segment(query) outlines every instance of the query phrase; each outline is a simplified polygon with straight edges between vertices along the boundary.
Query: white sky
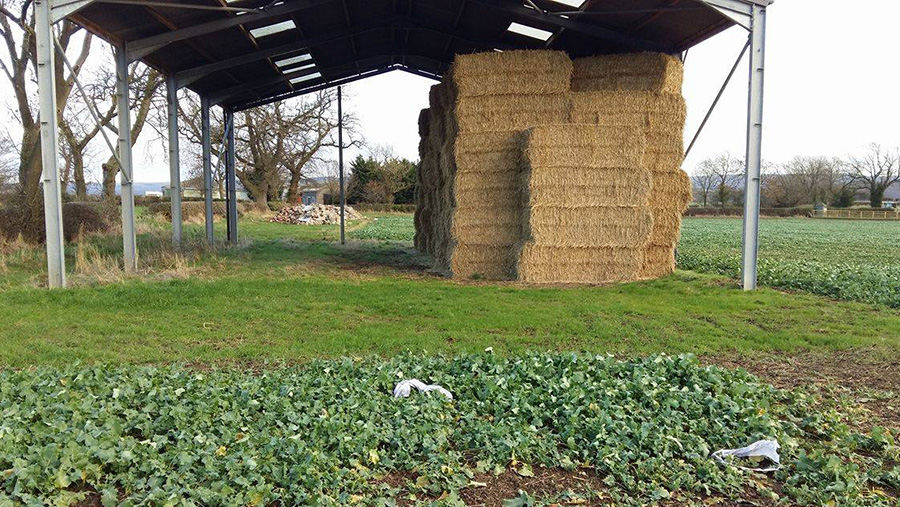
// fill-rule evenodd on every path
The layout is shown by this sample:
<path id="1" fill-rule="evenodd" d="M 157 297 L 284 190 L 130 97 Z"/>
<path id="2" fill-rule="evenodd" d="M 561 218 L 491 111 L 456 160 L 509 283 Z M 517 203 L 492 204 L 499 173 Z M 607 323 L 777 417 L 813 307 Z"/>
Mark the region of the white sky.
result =
<path id="1" fill-rule="evenodd" d="M 900 39 L 894 25 L 900 17 L 900 2 L 881 0 L 779 0 L 769 9 L 764 134 L 764 158 L 773 163 L 783 162 L 797 155 L 843 156 L 863 149 L 871 142 L 900 146 L 900 66 L 897 62 Z M 345 87 L 345 109 L 359 117 L 362 134 L 370 145 L 390 145 L 398 155 L 417 160 L 417 119 L 419 111 L 427 105 L 427 90 L 434 82 L 398 71 L 350 84 Z M 687 60 L 684 93 L 688 103 L 687 142 L 692 137 L 746 39 L 745 30 L 733 28 L 692 49 Z M 745 146 L 748 69 L 745 60 L 684 166 L 689 172 L 704 158 L 726 150 L 742 156 Z M 136 151 L 135 181 L 160 182 L 168 180 L 165 146 L 147 134 Z M 346 154 L 349 161 L 355 152 Z"/>

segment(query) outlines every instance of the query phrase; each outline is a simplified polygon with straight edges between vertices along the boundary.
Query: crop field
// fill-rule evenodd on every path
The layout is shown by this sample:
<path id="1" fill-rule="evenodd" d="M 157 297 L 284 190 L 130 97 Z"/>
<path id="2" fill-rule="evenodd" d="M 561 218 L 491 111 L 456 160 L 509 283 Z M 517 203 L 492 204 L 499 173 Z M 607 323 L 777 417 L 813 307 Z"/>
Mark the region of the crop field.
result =
<path id="1" fill-rule="evenodd" d="M 818 393 L 775 389 L 743 371 L 701 365 L 691 356 L 655 356 L 622 362 L 606 355 L 530 354 L 508 358 L 485 353 L 450 358 L 402 354 L 390 360 L 329 360 L 263 371 L 222 370 L 200 371 L 175 367 L 47 368 L 0 372 L 0 469 L 0 505 L 346 505 L 499 506 L 568 505 L 733 505 L 732 498 L 753 499 L 749 504 L 892 506 L 900 480 L 900 448 L 891 431 L 878 426 L 858 430 L 860 414 L 848 399 L 829 399 Z M 708 457 L 717 449 L 731 448 L 761 439 L 780 441 L 785 466 L 770 476 L 748 473 Z M 445 386 L 454 394 L 452 401 L 437 393 L 400 398 L 390 395 L 396 381 L 416 377 Z M 518 492 L 503 486 L 509 483 L 523 485 Z"/>
<path id="2" fill-rule="evenodd" d="M 382 214 L 380 215 L 375 215 L 372 220 L 352 233 L 351 237 L 355 239 L 360 239 L 390 241 L 404 241 L 411 242 L 415 233 L 415 227 L 409 214 Z"/>
<path id="3" fill-rule="evenodd" d="M 900 222 L 788 219 L 761 220 L 759 264 L 759 280 L 761 284 L 784 289 L 801 290 L 837 299 L 854 300 L 900 307 Z M 685 219 L 678 251 L 678 267 L 683 269 L 724 275 L 735 278 L 739 276 L 741 256 L 742 224 L 740 219 Z"/>

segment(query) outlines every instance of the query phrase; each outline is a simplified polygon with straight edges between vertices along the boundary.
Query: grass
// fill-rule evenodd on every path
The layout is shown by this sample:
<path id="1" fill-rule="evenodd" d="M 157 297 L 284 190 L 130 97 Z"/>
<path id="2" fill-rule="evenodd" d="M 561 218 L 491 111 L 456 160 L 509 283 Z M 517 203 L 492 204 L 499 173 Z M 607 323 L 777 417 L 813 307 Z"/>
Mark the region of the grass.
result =
<path id="1" fill-rule="evenodd" d="M 49 291 L 8 281 L 0 296 L 0 311 L 6 323 L 0 331 L 0 364 L 18 367 L 45 363 L 62 364 L 74 361 L 124 362 L 128 363 L 293 360 L 342 355 L 392 354 L 402 350 L 456 352 L 480 351 L 488 347 L 511 353 L 527 350 L 578 350 L 632 354 L 659 352 L 742 353 L 753 351 L 823 351 L 870 347 L 893 354 L 900 350 L 900 311 L 858 303 L 838 303 L 810 295 L 786 294 L 767 289 L 747 294 L 722 277 L 682 272 L 663 280 L 606 287 L 539 287 L 452 281 L 426 273 L 427 261 L 405 244 L 358 240 L 345 247 L 324 241 L 266 239 L 276 225 L 251 218 L 243 223 L 242 234 L 249 238 L 242 246 L 219 253 L 196 251 L 179 268 L 161 269 L 152 276 L 120 277 L 115 284 L 88 284 L 70 291 Z M 142 259 L 148 251 L 168 243 L 164 231 L 143 232 Z M 95 238 L 101 251 L 115 252 L 115 238 Z M 335 228 L 318 231 L 331 236 Z M 34 268 L 30 260 L 23 269 Z"/>

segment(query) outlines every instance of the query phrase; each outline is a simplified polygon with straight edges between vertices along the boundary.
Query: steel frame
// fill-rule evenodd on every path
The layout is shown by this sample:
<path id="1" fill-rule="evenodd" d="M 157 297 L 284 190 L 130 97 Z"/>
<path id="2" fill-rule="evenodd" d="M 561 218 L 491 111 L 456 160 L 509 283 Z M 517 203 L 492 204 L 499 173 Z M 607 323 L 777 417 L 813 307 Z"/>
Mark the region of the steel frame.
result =
<path id="1" fill-rule="evenodd" d="M 48 286 L 64 287 L 66 283 L 64 257 L 61 193 L 58 163 L 58 129 L 56 113 L 53 24 L 100 0 L 35 0 L 36 63 L 39 91 L 45 220 L 47 238 Z M 118 159 L 121 171 L 121 184 L 124 264 L 127 272 L 137 268 L 137 252 L 134 223 L 133 170 L 129 101 L 128 64 L 174 42 L 281 16 L 289 16 L 309 8 L 338 0 L 286 0 L 271 7 L 167 32 L 116 46 L 116 91 L 118 103 Z M 774 0 L 694 0 L 705 7 L 716 10 L 750 32 L 750 63 L 742 266 L 742 281 L 745 291 L 757 288 L 758 233 L 765 62 L 766 9 Z M 384 28 L 414 29 L 439 31 L 400 15 L 362 27 L 313 38 L 181 71 L 167 78 L 169 122 L 170 176 L 172 185 L 173 241 L 179 243 L 181 238 L 180 175 L 177 128 L 177 90 L 213 72 L 357 35 L 366 31 Z M 234 112 L 397 70 L 433 79 L 440 79 L 440 67 L 436 74 L 404 61 L 380 67 L 361 69 L 355 74 L 260 99 L 225 105 L 226 131 L 225 165 L 226 171 L 228 240 L 234 244 L 238 241 L 234 133 Z M 672 48 L 574 19 L 569 12 L 553 12 L 528 7 L 514 0 L 467 0 L 510 14 L 513 18 L 578 32 L 609 42 L 654 51 L 673 53 Z M 201 97 L 204 192 L 208 243 L 213 244 L 212 215 L 212 180 L 209 117 L 210 97 Z M 218 97 L 222 103 L 233 97 Z M 460 34 L 450 33 L 450 37 L 460 38 Z M 467 41 L 478 47 L 478 41 Z"/>
<path id="2" fill-rule="evenodd" d="M 704 4 L 728 17 L 749 32 L 749 50 L 750 56 L 749 71 L 747 131 L 744 186 L 745 192 L 742 234 L 742 249 L 741 280 L 743 289 L 747 291 L 756 290 L 758 285 L 758 252 L 762 149 L 763 105 L 764 101 L 766 14 L 766 8 L 775 0 L 700 0 Z M 713 106 L 718 102 L 718 96 Z"/>
<path id="3" fill-rule="evenodd" d="M 170 75 L 166 79 L 167 95 L 168 131 L 170 178 L 170 193 L 173 241 L 174 246 L 180 246 L 182 241 L 182 195 L 178 130 L 178 92 L 174 77 Z"/>

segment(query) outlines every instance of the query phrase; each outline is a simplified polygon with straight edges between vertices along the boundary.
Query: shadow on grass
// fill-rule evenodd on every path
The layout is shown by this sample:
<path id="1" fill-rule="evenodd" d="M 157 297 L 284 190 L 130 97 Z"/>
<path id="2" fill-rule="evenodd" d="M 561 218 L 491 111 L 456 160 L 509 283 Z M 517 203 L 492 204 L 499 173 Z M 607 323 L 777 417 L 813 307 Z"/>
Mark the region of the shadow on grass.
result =
<path id="1" fill-rule="evenodd" d="M 282 239 L 278 240 L 253 241 L 244 247 L 224 252 L 226 256 L 239 257 L 241 261 L 251 264 L 264 264 L 269 267 L 306 267 L 317 269 L 325 268 L 362 274 L 394 274 L 442 277 L 442 274 L 431 270 L 432 260 L 430 256 L 420 253 L 407 243 L 378 241 L 351 240 L 342 246 L 339 242 L 317 242 Z"/>

